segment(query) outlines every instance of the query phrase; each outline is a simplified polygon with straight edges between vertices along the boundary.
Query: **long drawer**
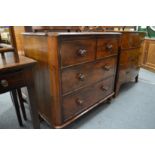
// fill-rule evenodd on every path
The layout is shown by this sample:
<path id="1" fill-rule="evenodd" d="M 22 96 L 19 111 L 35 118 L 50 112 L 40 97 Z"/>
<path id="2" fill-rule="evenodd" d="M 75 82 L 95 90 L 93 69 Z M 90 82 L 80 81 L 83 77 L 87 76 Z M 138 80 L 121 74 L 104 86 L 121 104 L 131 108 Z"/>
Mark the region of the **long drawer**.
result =
<path id="1" fill-rule="evenodd" d="M 64 121 L 78 114 L 91 106 L 104 98 L 112 93 L 113 93 L 114 89 L 114 76 L 112 76 L 107 79 L 90 86 L 85 88 L 70 95 L 63 97 L 63 119 Z"/>
<path id="2" fill-rule="evenodd" d="M 62 70 L 62 88 L 63 94 L 67 93 L 85 86 L 89 85 L 98 81 L 100 81 L 105 78 L 109 77 L 115 74 L 117 57 L 113 57 L 103 60 L 91 63 L 87 63 L 79 66 L 67 68 Z"/>

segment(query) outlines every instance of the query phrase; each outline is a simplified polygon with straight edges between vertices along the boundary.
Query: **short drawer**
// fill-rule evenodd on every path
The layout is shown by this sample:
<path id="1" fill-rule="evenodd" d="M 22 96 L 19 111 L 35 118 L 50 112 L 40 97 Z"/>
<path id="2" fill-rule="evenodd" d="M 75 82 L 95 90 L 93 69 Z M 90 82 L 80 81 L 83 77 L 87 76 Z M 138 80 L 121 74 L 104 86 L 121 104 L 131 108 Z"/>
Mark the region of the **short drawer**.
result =
<path id="1" fill-rule="evenodd" d="M 18 87 L 19 86 L 25 85 L 24 84 L 24 76 L 22 71 L 18 71 L 16 72 L 5 74 L 1 76 L 0 77 L 0 92 L 4 92 L 10 89 L 13 89 Z"/>
<path id="2" fill-rule="evenodd" d="M 114 85 L 114 77 L 111 77 L 101 82 L 95 84 L 76 92 L 76 93 L 66 96 L 63 99 L 63 117 L 64 121 L 68 120 L 69 119 L 74 116 L 75 116 L 93 105 L 104 98 L 112 93 L 113 93 Z"/>
<path id="3" fill-rule="evenodd" d="M 72 39 L 68 40 L 65 40 L 61 42 L 60 52 L 61 58 L 61 66 L 63 67 L 78 64 L 85 62 L 93 61 L 95 59 L 96 43 L 95 39 L 84 38 L 77 40 L 73 38 L 73 41 Z"/>
<path id="4" fill-rule="evenodd" d="M 116 63 L 117 57 L 112 57 L 107 59 L 106 59 L 91 63 L 87 63 L 79 66 L 76 66 L 68 68 L 62 70 L 62 88 L 63 94 L 64 94 L 71 91 L 75 90 L 81 87 L 83 87 L 96 82 L 113 75 L 115 74 L 116 67 Z"/>
<path id="5" fill-rule="evenodd" d="M 121 46 L 122 49 L 127 49 L 140 47 L 143 40 L 139 33 L 124 33 L 122 37 L 122 41 Z"/>
<path id="6" fill-rule="evenodd" d="M 97 43 L 97 57 L 98 59 L 103 58 L 107 56 L 109 56 L 114 55 L 118 53 L 118 48 L 119 44 L 118 43 L 118 39 L 116 38 L 98 38 Z"/>
<path id="7" fill-rule="evenodd" d="M 138 63 L 139 59 L 140 49 L 139 48 L 135 48 L 137 49 L 125 50 L 121 51 L 120 58 L 120 64 L 133 63 Z"/>

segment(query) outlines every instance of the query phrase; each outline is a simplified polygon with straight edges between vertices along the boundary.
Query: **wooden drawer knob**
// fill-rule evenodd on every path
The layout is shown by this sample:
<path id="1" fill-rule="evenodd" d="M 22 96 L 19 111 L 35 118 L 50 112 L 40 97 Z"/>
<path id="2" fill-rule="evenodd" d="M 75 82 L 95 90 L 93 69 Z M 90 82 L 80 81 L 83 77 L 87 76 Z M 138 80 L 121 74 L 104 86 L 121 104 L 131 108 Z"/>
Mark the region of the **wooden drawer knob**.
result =
<path id="1" fill-rule="evenodd" d="M 111 67 L 110 65 L 107 65 L 103 66 L 103 68 L 104 70 L 108 71 L 112 68 Z"/>
<path id="2" fill-rule="evenodd" d="M 108 91 L 108 87 L 107 87 L 103 85 L 101 86 L 101 90 L 106 91 Z"/>
<path id="3" fill-rule="evenodd" d="M 87 50 L 83 49 L 81 49 L 78 51 L 78 55 L 83 57 L 84 56 L 87 54 Z"/>
<path id="4" fill-rule="evenodd" d="M 110 51 L 112 50 L 113 46 L 112 44 L 107 44 L 106 47 L 107 50 Z"/>
<path id="5" fill-rule="evenodd" d="M 79 73 L 78 75 L 78 79 L 81 81 L 84 81 L 86 77 L 85 76 L 83 73 Z"/>
<path id="6" fill-rule="evenodd" d="M 80 99 L 76 99 L 76 103 L 81 106 L 83 105 L 84 101 Z"/>
<path id="7" fill-rule="evenodd" d="M 0 84 L 1 82 L 1 86 L 6 87 L 10 86 L 9 85 L 7 80 L 1 80 Z"/>

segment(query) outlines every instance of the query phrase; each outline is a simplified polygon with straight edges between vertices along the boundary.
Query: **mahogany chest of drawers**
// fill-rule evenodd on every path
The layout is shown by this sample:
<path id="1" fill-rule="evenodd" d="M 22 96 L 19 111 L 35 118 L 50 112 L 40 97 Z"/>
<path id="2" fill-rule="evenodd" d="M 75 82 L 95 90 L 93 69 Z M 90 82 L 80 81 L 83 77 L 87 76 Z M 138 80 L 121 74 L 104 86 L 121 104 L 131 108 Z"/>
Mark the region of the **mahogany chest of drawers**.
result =
<path id="1" fill-rule="evenodd" d="M 119 33 L 102 32 L 96 33 L 91 32 L 87 33 L 81 32 L 74 33 L 24 33 L 24 48 L 26 56 L 30 57 L 38 61 L 38 65 L 35 73 L 35 77 L 36 89 L 38 100 L 38 108 L 41 115 L 47 121 L 56 128 L 60 128 L 64 127 L 95 107 L 101 103 L 114 95 L 114 86 L 115 82 L 118 53 L 120 38 L 121 34 Z"/>
<path id="2" fill-rule="evenodd" d="M 120 32 L 122 33 L 121 42 L 121 49 L 119 53 L 119 57 L 118 64 L 117 72 L 116 89 L 116 94 L 114 95 L 117 95 L 119 91 L 121 85 L 125 83 L 133 81 L 137 82 L 138 80 L 138 76 L 140 67 L 139 63 L 140 59 L 139 60 L 140 56 L 141 45 L 144 39 L 145 33 L 143 32 Z"/>

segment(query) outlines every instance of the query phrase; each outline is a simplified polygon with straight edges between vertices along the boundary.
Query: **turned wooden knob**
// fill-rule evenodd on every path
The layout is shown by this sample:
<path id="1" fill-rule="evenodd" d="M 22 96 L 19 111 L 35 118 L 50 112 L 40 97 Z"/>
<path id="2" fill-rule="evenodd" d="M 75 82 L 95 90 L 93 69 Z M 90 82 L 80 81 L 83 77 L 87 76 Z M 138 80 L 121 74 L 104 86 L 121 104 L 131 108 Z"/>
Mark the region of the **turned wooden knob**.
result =
<path id="1" fill-rule="evenodd" d="M 101 90 L 106 91 L 108 91 L 108 87 L 107 87 L 103 85 L 101 86 Z"/>
<path id="2" fill-rule="evenodd" d="M 112 50 L 113 46 L 112 44 L 107 44 L 106 47 L 107 50 L 110 51 Z"/>
<path id="3" fill-rule="evenodd" d="M 104 70 L 108 71 L 112 68 L 111 67 L 110 65 L 107 65 L 103 66 L 103 68 Z"/>
<path id="4" fill-rule="evenodd" d="M 83 49 L 81 49 L 78 51 L 78 55 L 81 56 L 85 56 L 87 54 L 87 50 Z"/>
<path id="5" fill-rule="evenodd" d="M 9 87 L 7 86 L 9 85 L 7 80 L 1 80 L 0 84 L 1 82 L 1 86 L 5 87 Z"/>
<path id="6" fill-rule="evenodd" d="M 83 105 L 84 101 L 80 99 L 76 99 L 76 103 L 81 106 Z"/>
<path id="7" fill-rule="evenodd" d="M 78 75 L 78 79 L 81 81 L 84 81 L 85 79 L 85 75 L 83 73 L 79 73 Z"/>

